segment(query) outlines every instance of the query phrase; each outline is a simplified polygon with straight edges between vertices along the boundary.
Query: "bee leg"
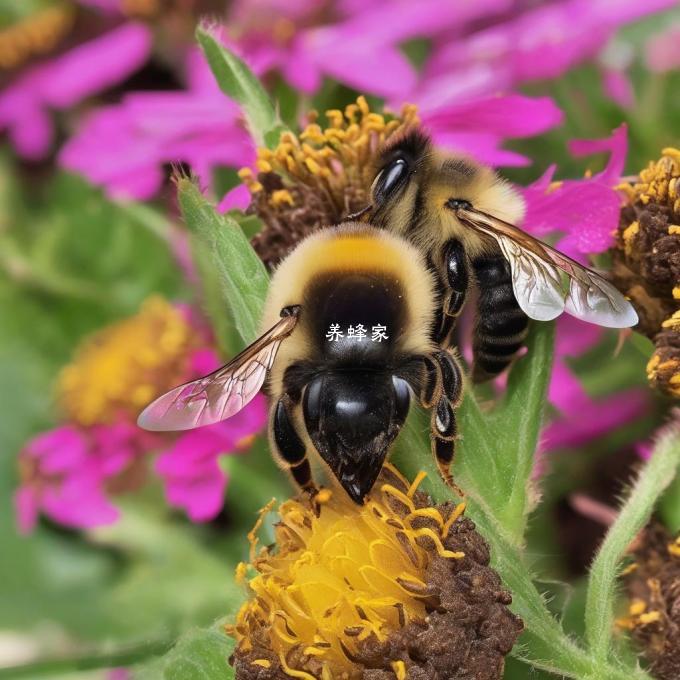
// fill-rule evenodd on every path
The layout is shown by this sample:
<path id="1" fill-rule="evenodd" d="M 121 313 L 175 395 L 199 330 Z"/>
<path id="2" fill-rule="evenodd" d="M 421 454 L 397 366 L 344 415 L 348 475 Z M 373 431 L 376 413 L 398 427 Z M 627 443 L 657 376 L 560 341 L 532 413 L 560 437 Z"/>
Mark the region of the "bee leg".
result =
<path id="1" fill-rule="evenodd" d="M 446 484 L 460 496 L 464 496 L 463 491 L 456 485 L 451 474 L 450 469 L 455 454 L 455 441 L 457 430 L 455 414 L 451 404 L 443 394 L 436 407 L 432 412 L 431 423 L 431 431 L 432 451 L 441 476 Z"/>
<path id="2" fill-rule="evenodd" d="M 444 245 L 444 265 L 446 274 L 446 278 L 450 291 L 445 302 L 444 309 L 446 315 L 452 317 L 457 317 L 460 313 L 464 304 L 469 284 L 469 279 L 467 257 L 462 243 L 456 239 L 451 239 Z"/>
<path id="3" fill-rule="evenodd" d="M 284 394 L 272 409 L 272 413 L 270 430 L 272 434 L 271 439 L 272 448 L 275 457 L 282 467 L 290 472 L 293 479 L 298 486 L 312 495 L 316 494 L 318 490 L 313 481 L 309 461 L 306 455 L 306 447 L 295 426 L 290 414 L 290 408 L 294 404 L 289 395 Z"/>
<path id="4" fill-rule="evenodd" d="M 527 333 L 528 318 L 518 305 L 513 290 L 510 266 L 506 259 L 500 254 L 496 256 L 482 256 L 473 261 L 473 267 L 479 290 L 479 298 L 477 304 L 477 318 L 473 340 L 473 366 L 472 377 L 474 382 L 481 382 L 494 378 L 508 366 L 517 352 L 522 346 Z"/>
<path id="5" fill-rule="evenodd" d="M 445 482 L 460 496 L 464 495 L 460 488 L 454 482 L 450 470 L 454 455 L 457 430 L 454 408 L 461 402 L 463 382 L 461 368 L 452 353 L 448 351 L 441 351 L 420 357 L 423 367 L 420 383 L 420 400 L 423 407 L 432 409 L 430 428 L 433 454 L 441 475 Z"/>

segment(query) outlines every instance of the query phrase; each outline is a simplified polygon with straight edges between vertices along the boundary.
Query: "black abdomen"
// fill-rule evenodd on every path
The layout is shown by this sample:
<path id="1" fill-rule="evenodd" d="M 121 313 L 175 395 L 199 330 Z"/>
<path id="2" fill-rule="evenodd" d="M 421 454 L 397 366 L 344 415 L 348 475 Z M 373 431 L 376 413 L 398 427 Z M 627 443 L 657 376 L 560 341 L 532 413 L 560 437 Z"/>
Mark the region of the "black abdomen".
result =
<path id="1" fill-rule="evenodd" d="M 309 331 L 321 353 L 323 359 L 335 365 L 360 367 L 389 362 L 394 353 L 395 346 L 404 326 L 406 315 L 405 299 L 401 285 L 396 279 L 367 272 L 346 273 L 338 271 L 320 275 L 311 282 L 305 292 L 305 323 L 309 324 Z"/>
<path id="2" fill-rule="evenodd" d="M 513 290 L 510 265 L 502 255 L 479 257 L 472 263 L 479 290 L 479 297 L 477 305 L 477 320 L 473 341 L 473 354 L 474 358 L 473 381 L 480 382 L 493 378 L 506 368 L 523 344 L 527 333 L 528 319 L 517 303 Z"/>

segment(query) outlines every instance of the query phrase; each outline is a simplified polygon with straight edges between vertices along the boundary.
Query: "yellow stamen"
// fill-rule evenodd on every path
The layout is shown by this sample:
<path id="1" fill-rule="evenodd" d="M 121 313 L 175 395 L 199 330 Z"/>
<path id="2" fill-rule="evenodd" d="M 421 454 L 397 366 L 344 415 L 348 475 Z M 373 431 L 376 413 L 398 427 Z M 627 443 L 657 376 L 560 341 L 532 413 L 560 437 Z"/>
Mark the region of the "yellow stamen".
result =
<path id="1" fill-rule="evenodd" d="M 145 302 L 137 314 L 99 331 L 85 340 L 76 351 L 72 362 L 63 368 L 57 380 L 57 401 L 70 420 L 84 426 L 112 422 L 121 412 L 134 417 L 152 399 L 172 387 L 186 380 L 191 354 L 198 346 L 199 337 L 181 311 L 160 297 L 152 297 Z"/>
<path id="2" fill-rule="evenodd" d="M 439 506 L 425 506 L 417 491 L 426 475 L 420 473 L 411 485 L 389 464 L 387 469 L 396 481 L 381 484 L 363 506 L 357 506 L 343 493 L 330 494 L 323 488 L 312 501 L 304 498 L 286 501 L 278 508 L 279 520 L 275 526 L 276 550 L 257 549 L 257 534 L 271 503 L 262 512 L 250 534 L 252 567 L 258 573 L 247 582 L 252 596 L 238 614 L 236 624 L 227 631 L 236 638 L 239 653 L 251 649 L 254 630 L 265 627 L 273 651 L 286 675 L 301 678 L 355 678 L 356 667 L 352 659 L 361 645 L 370 639 L 384 643 L 392 632 L 412 621 L 424 621 L 427 615 L 427 567 L 433 559 L 461 559 L 464 553 L 447 549 L 439 533 L 462 514 L 464 506 L 460 505 L 444 520 Z M 397 678 L 406 678 L 406 665 L 398 661 L 392 665 Z M 300 660 L 300 654 L 313 665 L 313 670 Z M 239 565 L 239 575 L 244 575 L 244 568 Z"/>

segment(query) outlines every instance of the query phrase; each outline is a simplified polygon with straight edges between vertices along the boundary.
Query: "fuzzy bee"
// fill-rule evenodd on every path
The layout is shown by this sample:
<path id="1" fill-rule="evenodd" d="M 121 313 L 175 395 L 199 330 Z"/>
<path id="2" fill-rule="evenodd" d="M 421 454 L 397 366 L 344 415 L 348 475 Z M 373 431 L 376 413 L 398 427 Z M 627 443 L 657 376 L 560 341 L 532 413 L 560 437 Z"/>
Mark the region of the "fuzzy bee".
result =
<path id="1" fill-rule="evenodd" d="M 522 345 L 527 331 L 528 319 L 551 320 L 565 312 L 586 321 L 607 327 L 620 328 L 633 326 L 639 321 L 632 306 L 615 287 L 596 273 L 530 236 L 515 226 L 524 216 L 524 200 L 491 169 L 464 158 L 445 154 L 437 150 L 424 132 L 416 127 L 398 138 L 381 152 L 371 190 L 371 205 L 361 213 L 370 223 L 406 238 L 425 254 L 430 269 L 435 273 L 442 303 L 438 310 L 433 339 L 444 347 L 451 344 L 452 331 L 471 287 L 475 284 L 478 292 L 476 323 L 473 339 L 474 364 L 471 376 L 476 383 L 492 378 L 506 368 Z"/>
<path id="2" fill-rule="evenodd" d="M 270 401 L 269 436 L 273 454 L 301 488 L 314 492 L 309 453 L 316 450 L 354 502 L 361 504 L 377 478 L 390 447 L 406 419 L 412 394 L 431 412 L 432 449 L 444 479 L 454 486 L 449 473 L 456 433 L 455 408 L 461 398 L 462 373 L 453 353 L 441 350 L 432 339 L 437 300 L 434 279 L 420 251 L 395 234 L 358 223 L 351 223 L 323 230 L 304 240 L 281 264 L 272 278 L 259 338 L 225 366 L 210 375 L 174 389 L 150 404 L 139 417 L 139 426 L 152 430 L 183 430 L 222 421 L 239 412 L 266 383 Z"/>

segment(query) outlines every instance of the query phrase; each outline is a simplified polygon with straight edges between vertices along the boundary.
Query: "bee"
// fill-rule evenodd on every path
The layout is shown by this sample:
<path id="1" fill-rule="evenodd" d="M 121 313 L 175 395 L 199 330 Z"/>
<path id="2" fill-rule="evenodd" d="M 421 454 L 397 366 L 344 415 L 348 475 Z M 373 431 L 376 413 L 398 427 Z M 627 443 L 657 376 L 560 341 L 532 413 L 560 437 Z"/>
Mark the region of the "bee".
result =
<path id="1" fill-rule="evenodd" d="M 370 223 L 406 238 L 425 254 L 430 269 L 435 272 L 440 302 L 432 338 L 442 346 L 450 346 L 455 325 L 470 289 L 477 284 L 476 323 L 473 335 L 473 382 L 482 382 L 496 376 L 507 367 L 524 343 L 529 319 L 550 320 L 565 312 L 583 320 L 606 327 L 619 328 L 634 326 L 639 321 L 632 306 L 615 287 L 596 273 L 527 234 L 514 225 L 523 219 L 525 208 L 523 198 L 491 169 L 463 157 L 445 154 L 436 149 L 425 132 L 414 127 L 385 147 L 379 155 L 371 191 L 371 203 L 362 213 Z"/>
<path id="2" fill-rule="evenodd" d="M 362 223 L 348 223 L 319 231 L 301 242 L 274 272 L 265 306 L 260 337 L 222 368 L 209 375 L 176 388 L 155 400 L 140 414 L 138 425 L 149 430 L 182 430 L 214 423 L 231 417 L 245 407 L 265 384 L 270 397 L 269 438 L 274 457 L 302 489 L 315 492 L 309 453 L 316 451 L 353 501 L 360 505 L 376 480 L 389 449 L 406 419 L 413 393 L 431 413 L 432 450 L 444 480 L 455 488 L 449 472 L 456 434 L 455 409 L 462 397 L 462 372 L 453 352 L 440 349 L 431 337 L 437 304 L 434 279 L 420 251 L 399 236 Z"/>

